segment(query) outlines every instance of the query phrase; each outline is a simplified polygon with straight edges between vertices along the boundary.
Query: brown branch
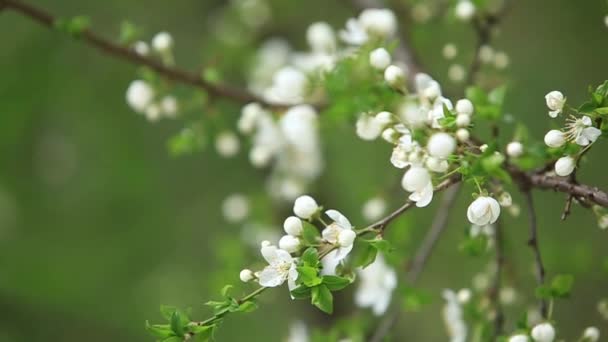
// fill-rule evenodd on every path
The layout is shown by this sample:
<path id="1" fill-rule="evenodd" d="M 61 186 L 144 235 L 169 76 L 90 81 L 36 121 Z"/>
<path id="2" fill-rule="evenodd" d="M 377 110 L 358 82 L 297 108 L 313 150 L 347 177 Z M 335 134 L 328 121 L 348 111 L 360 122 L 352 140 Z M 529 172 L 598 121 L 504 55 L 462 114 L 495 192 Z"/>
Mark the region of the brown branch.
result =
<path id="1" fill-rule="evenodd" d="M 136 65 L 146 66 L 166 78 L 170 80 L 190 85 L 205 90 L 211 95 L 227 98 L 241 103 L 258 102 L 265 105 L 270 106 L 266 101 L 242 89 L 228 85 L 212 83 L 205 80 L 196 73 L 192 73 L 175 67 L 170 67 L 165 65 L 158 60 L 140 55 L 128 47 L 117 44 L 106 39 L 86 28 L 79 36 L 84 42 L 104 53 L 115 58 L 124 60 Z M 40 24 L 49 28 L 53 29 L 57 20 L 54 16 L 44 10 L 17 0 L 0 0 L 0 9 L 11 10 Z M 284 107 L 286 106 L 275 105 L 274 107 Z"/>
<path id="2" fill-rule="evenodd" d="M 529 189 L 522 189 L 527 204 L 529 223 L 529 238 L 528 243 L 534 254 L 537 282 L 539 286 L 544 284 L 545 276 L 545 268 L 542 259 L 538 238 L 537 219 L 531 190 Z M 547 318 L 547 304 L 545 300 L 541 298 L 540 303 L 540 311 L 543 318 Z"/>

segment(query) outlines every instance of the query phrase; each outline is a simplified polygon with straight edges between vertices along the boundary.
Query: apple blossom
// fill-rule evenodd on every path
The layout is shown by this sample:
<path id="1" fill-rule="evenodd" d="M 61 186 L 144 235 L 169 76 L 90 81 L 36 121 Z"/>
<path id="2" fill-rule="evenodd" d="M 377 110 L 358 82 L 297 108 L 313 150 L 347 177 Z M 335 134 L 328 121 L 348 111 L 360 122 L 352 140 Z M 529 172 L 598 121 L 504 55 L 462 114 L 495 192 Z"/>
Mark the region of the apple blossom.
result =
<path id="1" fill-rule="evenodd" d="M 468 130 L 464 128 L 461 128 L 456 131 L 456 138 L 461 142 L 465 142 L 469 140 L 470 136 L 470 134 Z"/>
<path id="2" fill-rule="evenodd" d="M 133 48 L 136 53 L 140 55 L 145 56 L 149 54 L 150 49 L 147 43 L 143 41 L 137 41 L 133 44 Z"/>
<path id="3" fill-rule="evenodd" d="M 584 115 L 581 119 L 569 118 L 566 126 L 568 130 L 566 133 L 568 140 L 573 140 L 577 144 L 582 146 L 586 146 L 596 141 L 601 134 L 601 130 L 593 126 L 593 123 L 590 117 Z"/>
<path id="4" fill-rule="evenodd" d="M 404 175 L 402 179 L 402 186 L 406 191 L 411 192 L 409 199 L 415 202 L 417 207 L 425 207 L 431 202 L 433 195 L 433 187 L 430 174 L 425 168 L 418 166 L 412 166 Z"/>
<path id="5" fill-rule="evenodd" d="M 458 301 L 462 304 L 466 304 L 467 303 L 471 300 L 472 296 L 472 292 L 470 289 L 466 288 L 462 289 L 457 292 L 457 297 Z"/>
<path id="6" fill-rule="evenodd" d="M 175 118 L 177 114 L 178 110 L 178 104 L 176 98 L 173 96 L 168 95 L 162 98 L 160 104 L 160 108 L 165 117 L 170 118 Z"/>
<path id="7" fill-rule="evenodd" d="M 301 220 L 297 217 L 293 216 L 289 216 L 284 222 L 283 225 L 284 231 L 288 234 L 292 236 L 300 236 L 302 233 L 303 229 L 303 225 Z"/>
<path id="8" fill-rule="evenodd" d="M 248 216 L 249 212 L 249 201 L 244 195 L 236 193 L 229 196 L 223 201 L 222 208 L 223 215 L 228 222 L 235 223 L 242 221 Z"/>
<path id="9" fill-rule="evenodd" d="M 246 283 L 254 279 L 255 279 L 254 273 L 250 270 L 248 269 L 244 269 L 240 272 L 239 276 L 241 281 Z"/>
<path id="10" fill-rule="evenodd" d="M 385 213 L 387 209 L 387 205 L 385 200 L 380 197 L 374 197 L 365 202 L 362 209 L 362 213 L 364 218 L 369 221 L 379 220 Z"/>
<path id="11" fill-rule="evenodd" d="M 438 158 L 445 159 L 453 153 L 456 147 L 456 141 L 452 136 L 447 133 L 441 132 L 432 135 L 429 139 L 427 145 L 427 149 L 430 155 Z"/>
<path id="12" fill-rule="evenodd" d="M 459 64 L 452 64 L 448 69 L 448 78 L 453 82 L 461 82 L 465 79 L 466 75 L 466 70 L 463 65 Z"/>
<path id="13" fill-rule="evenodd" d="M 307 195 L 299 197 L 295 200 L 293 210 L 295 214 L 299 217 L 303 219 L 310 219 L 317 215 L 320 209 L 316 201 L 311 197 Z"/>
<path id="14" fill-rule="evenodd" d="M 391 61 L 391 57 L 387 50 L 383 48 L 378 48 L 372 51 L 371 51 L 369 56 L 370 64 L 373 68 L 380 70 L 384 70 L 390 65 Z"/>
<path id="15" fill-rule="evenodd" d="M 375 140 L 382 132 L 382 124 L 375 117 L 365 113 L 362 113 L 359 117 L 356 123 L 356 132 L 359 137 L 364 140 Z"/>
<path id="16" fill-rule="evenodd" d="M 317 22 L 310 25 L 307 30 L 306 34 L 307 40 L 313 51 L 324 53 L 330 53 L 334 51 L 336 47 L 336 43 L 335 34 L 333 29 L 330 25 L 325 22 Z"/>
<path id="17" fill-rule="evenodd" d="M 506 153 L 509 157 L 516 158 L 517 158 L 523 155 L 524 151 L 524 147 L 523 146 L 520 142 L 514 141 L 507 144 L 506 149 Z"/>
<path id="18" fill-rule="evenodd" d="M 147 82 L 140 80 L 132 81 L 128 88 L 126 93 L 126 97 L 127 103 L 131 106 L 134 111 L 142 113 L 151 103 L 154 98 L 155 94 L 153 89 Z"/>
<path id="19" fill-rule="evenodd" d="M 262 271 L 257 274 L 260 285 L 266 287 L 276 287 L 281 285 L 286 281 L 288 281 L 288 287 L 291 292 L 296 286 L 295 280 L 296 281 L 298 277 L 298 273 L 296 269 L 296 263 L 288 251 L 277 248 L 276 246 L 266 244 L 261 247 L 261 253 L 263 257 L 269 265 L 265 267 Z"/>
<path id="20" fill-rule="evenodd" d="M 441 96 L 442 92 L 439 83 L 427 74 L 423 73 L 416 74 L 414 79 L 415 87 L 417 94 L 425 101 L 432 101 Z"/>
<path id="21" fill-rule="evenodd" d="M 462 114 L 458 114 L 456 117 L 456 125 L 459 127 L 465 127 L 469 126 L 471 122 L 471 118 L 470 115 Z"/>
<path id="22" fill-rule="evenodd" d="M 428 169 L 434 172 L 443 173 L 447 171 L 449 167 L 447 160 L 431 156 L 426 159 L 425 165 Z"/>
<path id="23" fill-rule="evenodd" d="M 229 131 L 220 132 L 216 137 L 215 143 L 215 147 L 219 155 L 223 157 L 233 157 L 238 153 L 240 145 L 238 138 L 235 134 Z"/>
<path id="24" fill-rule="evenodd" d="M 385 70 L 384 74 L 384 78 L 386 82 L 390 85 L 395 88 L 400 88 L 404 86 L 405 80 L 406 75 L 403 69 L 395 65 L 389 65 Z"/>
<path id="25" fill-rule="evenodd" d="M 292 104 L 297 104 L 302 102 L 304 98 L 308 83 L 308 80 L 305 74 L 296 68 L 290 66 L 286 66 L 277 71 L 273 76 L 272 85 L 264 92 L 264 98 L 271 103 Z"/>
<path id="26" fill-rule="evenodd" d="M 348 44 L 354 45 L 356 46 L 361 45 L 367 42 L 369 38 L 368 34 L 362 26 L 358 19 L 352 18 L 347 20 L 345 29 L 339 32 L 339 36 L 341 40 Z"/>
<path id="27" fill-rule="evenodd" d="M 172 48 L 173 43 L 173 39 L 171 35 L 169 33 L 165 32 L 159 32 L 153 37 L 152 42 L 152 47 L 158 52 L 164 53 L 165 52 Z"/>
<path id="28" fill-rule="evenodd" d="M 551 130 L 545 135 L 544 140 L 545 144 L 550 147 L 554 147 L 555 148 L 560 147 L 565 144 L 566 140 L 565 134 L 561 131 L 557 130 Z"/>
<path id="29" fill-rule="evenodd" d="M 586 342 L 595 342 L 599 341 L 600 333 L 599 329 L 596 327 L 589 327 L 584 330 L 583 335 L 583 340 Z"/>
<path id="30" fill-rule="evenodd" d="M 445 44 L 442 50 L 443 57 L 449 60 L 455 58 L 458 52 L 457 48 L 456 48 L 455 44 L 451 43 Z"/>
<path id="31" fill-rule="evenodd" d="M 290 253 L 294 253 L 298 251 L 301 246 L 301 242 L 300 239 L 294 236 L 290 235 L 283 235 L 279 241 L 279 248 L 284 250 Z"/>
<path id="32" fill-rule="evenodd" d="M 467 0 L 460 0 L 457 4 L 455 8 L 455 14 L 457 18 L 463 21 L 469 21 L 475 14 L 476 10 L 475 6 L 471 1 Z"/>
<path id="33" fill-rule="evenodd" d="M 362 269 L 357 269 L 358 278 L 360 282 L 355 294 L 355 304 L 362 308 L 370 307 L 375 315 L 379 316 L 385 313 L 389 306 L 393 291 L 397 286 L 397 276 L 395 271 L 387 265 L 380 253 L 373 263 Z"/>
<path id="34" fill-rule="evenodd" d="M 395 118 L 393 114 L 389 112 L 385 111 L 382 111 L 375 115 L 375 119 L 378 123 L 384 127 L 394 122 Z"/>
<path id="35" fill-rule="evenodd" d="M 384 140 L 388 142 L 393 144 L 397 143 L 400 137 L 400 133 L 398 132 L 393 128 L 388 128 L 384 130 L 383 130 L 381 135 Z"/>
<path id="36" fill-rule="evenodd" d="M 149 122 L 157 122 L 161 117 L 161 111 L 160 107 L 156 104 L 155 105 L 154 103 L 149 105 L 145 108 L 144 113 Z"/>
<path id="37" fill-rule="evenodd" d="M 456 102 L 456 104 L 455 109 L 458 114 L 471 115 L 472 115 L 474 111 L 474 107 L 471 101 L 467 99 L 461 99 Z"/>
<path id="38" fill-rule="evenodd" d="M 503 192 L 499 195 L 499 199 L 498 200 L 500 205 L 504 207 L 508 207 L 512 205 L 512 196 L 507 192 Z"/>
<path id="39" fill-rule="evenodd" d="M 241 111 L 241 115 L 237 123 L 238 130 L 242 133 L 248 134 L 252 132 L 255 127 L 258 118 L 264 113 L 264 109 L 262 107 L 259 103 L 249 103 L 243 107 Z"/>
<path id="40" fill-rule="evenodd" d="M 574 158 L 573 158 L 569 156 L 565 156 L 565 157 L 560 158 L 556 161 L 555 166 L 555 173 L 559 176 L 567 176 L 571 174 L 574 170 L 576 166 L 576 162 L 575 162 Z"/>
<path id="41" fill-rule="evenodd" d="M 336 210 L 326 210 L 326 215 L 334 221 L 326 227 L 322 232 L 322 237 L 324 241 L 337 247 L 327 254 L 323 260 L 324 268 L 322 273 L 333 275 L 338 264 L 349 254 L 353 247 L 353 245 L 356 235 L 350 222 L 346 217 Z"/>
<path id="42" fill-rule="evenodd" d="M 555 338 L 555 330 L 553 326 L 549 323 L 542 323 L 533 327 L 531 331 L 531 335 L 535 342 L 552 342 Z"/>
<path id="43" fill-rule="evenodd" d="M 467 217 L 469 221 L 473 224 L 480 226 L 491 224 L 496 222 L 500 214 L 500 205 L 494 198 L 486 196 L 480 196 L 472 202 L 469 206 L 467 212 Z"/>
<path id="44" fill-rule="evenodd" d="M 394 35 L 397 29 L 397 22 L 395 14 L 390 9 L 383 9 L 369 8 L 362 11 L 358 18 L 361 25 L 366 32 L 371 35 L 383 38 L 388 38 Z"/>
<path id="45" fill-rule="evenodd" d="M 468 330 L 464 318 L 464 314 L 460 303 L 455 293 L 451 290 L 443 290 L 443 296 L 446 302 L 443 309 L 443 319 L 448 331 L 448 335 L 451 342 L 465 342 L 467 337 L 467 332 Z"/>
<path id="46" fill-rule="evenodd" d="M 546 102 L 547 106 L 550 110 L 548 115 L 553 118 L 557 117 L 557 115 L 561 113 L 565 104 L 566 100 L 563 95 L 560 91 L 550 91 L 545 97 Z"/>

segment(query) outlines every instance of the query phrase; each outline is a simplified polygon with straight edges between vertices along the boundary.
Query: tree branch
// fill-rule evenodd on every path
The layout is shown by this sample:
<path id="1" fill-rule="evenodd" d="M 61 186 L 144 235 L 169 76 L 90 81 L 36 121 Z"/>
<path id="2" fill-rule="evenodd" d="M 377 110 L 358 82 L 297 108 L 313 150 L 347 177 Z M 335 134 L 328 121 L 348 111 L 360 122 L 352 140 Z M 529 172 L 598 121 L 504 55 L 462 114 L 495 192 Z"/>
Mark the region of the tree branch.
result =
<path id="1" fill-rule="evenodd" d="M 545 276 L 545 268 L 543 263 L 538 240 L 538 235 L 536 214 L 531 191 L 529 188 L 522 190 L 527 204 L 529 223 L 529 237 L 528 244 L 533 251 L 534 255 L 536 271 L 537 283 L 539 286 L 544 284 Z M 541 298 L 540 303 L 540 311 L 543 318 L 547 318 L 547 304 L 545 300 Z"/>
<path id="2" fill-rule="evenodd" d="M 227 98 L 240 103 L 257 102 L 270 107 L 286 107 L 281 105 L 271 105 L 264 100 L 242 89 L 224 84 L 211 83 L 205 80 L 196 73 L 189 72 L 175 67 L 170 67 L 163 64 L 158 60 L 140 55 L 128 47 L 114 43 L 104 38 L 88 29 L 85 29 L 80 36 L 81 40 L 102 52 L 117 59 L 121 59 L 136 65 L 146 66 L 166 78 L 170 80 L 190 85 L 205 90 L 211 95 Z M 44 26 L 53 29 L 57 20 L 54 16 L 44 10 L 29 4 L 15 0 L 0 0 L 0 10 L 11 10 Z"/>

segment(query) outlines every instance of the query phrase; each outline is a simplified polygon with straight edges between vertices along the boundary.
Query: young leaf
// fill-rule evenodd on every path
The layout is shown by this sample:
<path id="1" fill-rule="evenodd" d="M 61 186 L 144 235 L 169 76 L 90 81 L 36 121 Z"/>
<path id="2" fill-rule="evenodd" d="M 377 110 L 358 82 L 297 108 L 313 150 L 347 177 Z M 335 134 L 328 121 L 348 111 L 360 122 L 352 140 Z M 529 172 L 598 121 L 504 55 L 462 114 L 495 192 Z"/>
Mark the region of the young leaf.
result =
<path id="1" fill-rule="evenodd" d="M 297 269 L 299 277 L 298 278 L 302 283 L 309 287 L 312 287 L 322 283 L 322 279 L 318 275 L 318 269 L 313 267 L 307 266 L 298 266 Z"/>
<path id="2" fill-rule="evenodd" d="M 146 321 L 146 329 L 155 337 L 160 339 L 164 339 L 168 337 L 175 336 L 175 335 L 171 328 L 168 324 L 166 324 L 158 325 L 160 324 L 150 325 L 148 321 Z"/>
<path id="3" fill-rule="evenodd" d="M 345 278 L 337 276 L 327 275 L 322 277 L 323 280 L 323 284 L 329 288 L 329 290 L 333 291 L 337 291 L 342 289 L 349 285 L 351 283 L 350 279 Z"/>
<path id="4" fill-rule="evenodd" d="M 312 247 L 310 247 L 302 254 L 301 259 L 305 266 L 315 267 L 315 268 L 319 266 L 319 261 L 318 252 L 316 248 Z"/>
<path id="5" fill-rule="evenodd" d="M 569 296 L 571 290 L 573 285 L 574 277 L 571 275 L 558 275 L 553 278 L 551 284 L 551 288 L 552 292 L 555 297 L 559 297 L 561 298 Z"/>
<path id="6" fill-rule="evenodd" d="M 311 288 L 308 287 L 304 285 L 301 285 L 291 291 L 291 295 L 296 299 L 303 299 L 307 298 L 311 296 Z"/>
<path id="7" fill-rule="evenodd" d="M 311 303 L 326 313 L 331 314 L 333 311 L 333 297 L 331 292 L 326 285 L 321 284 L 317 286 L 313 287 L 311 292 L 312 296 Z"/>
<path id="8" fill-rule="evenodd" d="M 318 243 L 320 238 L 320 234 L 317 228 L 309 223 L 305 222 L 303 222 L 303 227 L 302 236 L 305 243 L 309 245 L 314 245 Z"/>
<path id="9" fill-rule="evenodd" d="M 353 262 L 355 267 L 360 267 L 364 268 L 366 267 L 375 261 L 378 251 L 378 249 L 372 245 L 366 240 L 361 240 L 359 243 L 360 247 L 358 249 L 359 252 L 356 255 Z"/>
<path id="10" fill-rule="evenodd" d="M 175 311 L 172 316 L 170 321 L 171 329 L 177 336 L 182 337 L 184 336 L 184 327 L 182 324 L 182 319 L 181 319 L 179 311 Z"/>

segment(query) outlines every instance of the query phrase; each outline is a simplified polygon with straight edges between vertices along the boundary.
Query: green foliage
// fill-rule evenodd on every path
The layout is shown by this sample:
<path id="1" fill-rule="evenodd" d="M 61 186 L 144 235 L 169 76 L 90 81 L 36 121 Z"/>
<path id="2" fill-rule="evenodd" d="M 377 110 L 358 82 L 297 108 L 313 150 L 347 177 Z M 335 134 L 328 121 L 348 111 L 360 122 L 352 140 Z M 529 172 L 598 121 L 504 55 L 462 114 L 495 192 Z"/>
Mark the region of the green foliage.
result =
<path id="1" fill-rule="evenodd" d="M 370 239 L 364 239 L 360 238 L 355 241 L 355 248 L 357 249 L 357 253 L 355 255 L 353 263 L 355 267 L 360 267 L 364 268 L 368 266 L 375 261 L 377 256 L 378 252 L 388 253 L 392 251 L 392 247 L 388 241 L 380 238 Z"/>
<path id="2" fill-rule="evenodd" d="M 206 144 L 205 138 L 201 131 L 202 127 L 199 125 L 193 125 L 193 126 L 185 128 L 179 133 L 171 138 L 168 142 L 168 146 L 169 152 L 172 156 L 176 157 L 184 155 L 193 153 L 202 149 Z"/>
<path id="3" fill-rule="evenodd" d="M 126 20 L 121 23 L 120 27 L 119 40 L 121 44 L 127 45 L 132 43 L 136 41 L 141 36 L 142 30 L 137 26 L 130 21 Z"/>
<path id="4" fill-rule="evenodd" d="M 506 93 L 506 86 L 500 86 L 487 93 L 482 88 L 475 86 L 467 88 L 466 92 L 466 96 L 474 105 L 476 116 L 483 119 L 492 121 L 497 120 L 502 116 L 504 100 Z"/>
<path id="5" fill-rule="evenodd" d="M 87 16 L 76 16 L 71 18 L 67 19 L 60 18 L 55 20 L 53 24 L 56 29 L 60 31 L 64 32 L 74 37 L 79 37 L 84 31 L 88 30 L 91 24 L 90 18 Z"/>
<path id="6" fill-rule="evenodd" d="M 547 299 L 565 298 L 569 297 L 574 281 L 574 277 L 571 275 L 556 275 L 552 280 L 550 284 L 545 284 L 537 287 L 536 292 L 536 296 L 540 298 Z"/>
<path id="7" fill-rule="evenodd" d="M 474 237 L 467 237 L 460 245 L 460 250 L 466 253 L 471 256 L 477 257 L 482 255 L 488 251 L 488 246 L 489 240 L 487 236 L 483 234 L 480 234 Z"/>

